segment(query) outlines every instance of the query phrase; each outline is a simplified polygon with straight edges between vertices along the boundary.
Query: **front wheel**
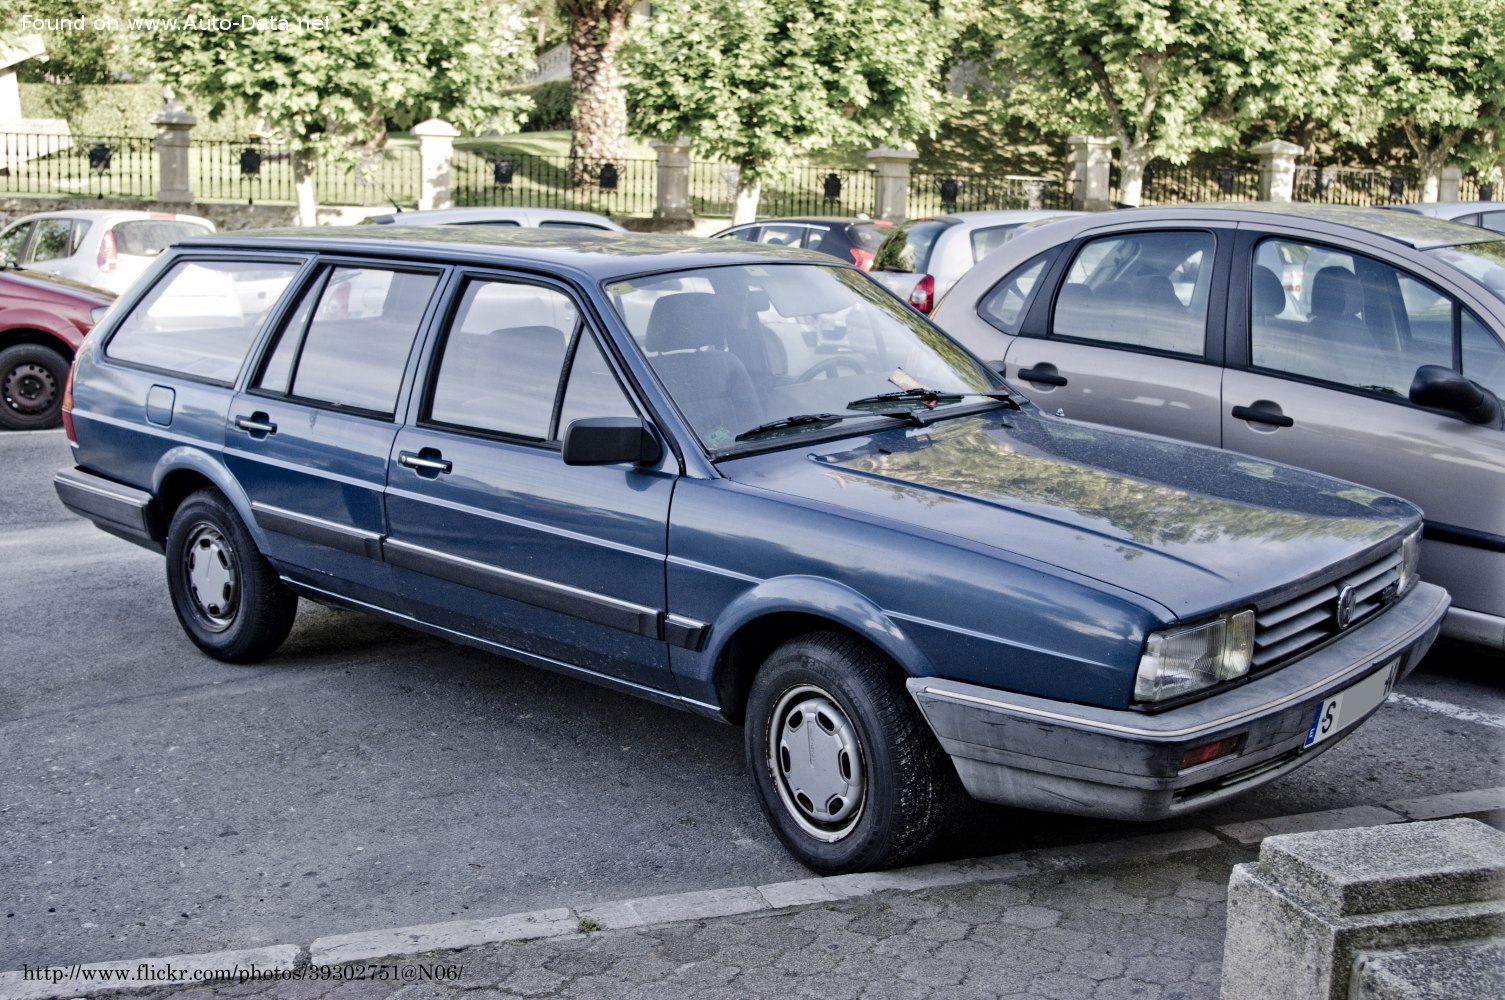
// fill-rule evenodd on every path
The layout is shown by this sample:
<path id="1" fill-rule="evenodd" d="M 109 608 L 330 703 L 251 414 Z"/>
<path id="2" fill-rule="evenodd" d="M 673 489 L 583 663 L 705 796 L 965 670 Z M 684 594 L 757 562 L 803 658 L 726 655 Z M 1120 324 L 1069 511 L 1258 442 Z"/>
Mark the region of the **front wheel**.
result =
<path id="1" fill-rule="evenodd" d="M 0 352 L 0 427 L 17 430 L 43 429 L 57 426 L 61 420 L 62 399 L 70 361 L 59 352 L 38 344 L 16 344 Z"/>
<path id="2" fill-rule="evenodd" d="M 297 597 L 281 583 L 228 501 L 215 490 L 201 490 L 185 500 L 174 515 L 167 535 L 166 566 L 169 590 L 175 612 L 189 638 L 209 656 L 228 662 L 255 662 L 273 653 L 289 634 L 296 614 Z"/>
<path id="3" fill-rule="evenodd" d="M 821 874 L 842 874 L 900 865 L 929 846 L 942 828 L 955 774 L 890 662 L 859 640 L 841 633 L 825 632 L 800 637 L 776 649 L 759 672 L 750 691 L 744 732 L 747 760 L 764 811 L 778 837 L 801 862 Z"/>

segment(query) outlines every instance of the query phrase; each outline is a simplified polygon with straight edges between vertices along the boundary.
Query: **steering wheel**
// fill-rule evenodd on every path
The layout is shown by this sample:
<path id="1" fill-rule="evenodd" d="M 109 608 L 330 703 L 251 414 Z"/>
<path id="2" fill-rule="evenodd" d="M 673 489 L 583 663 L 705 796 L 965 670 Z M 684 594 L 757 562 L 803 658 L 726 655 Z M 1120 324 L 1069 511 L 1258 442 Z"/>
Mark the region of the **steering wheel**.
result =
<path id="1" fill-rule="evenodd" d="M 865 374 L 868 370 L 860 356 L 851 354 L 841 354 L 822 359 L 795 379 L 797 383 L 807 382 L 823 374 L 833 374 L 839 370 L 844 369 L 854 374 Z"/>

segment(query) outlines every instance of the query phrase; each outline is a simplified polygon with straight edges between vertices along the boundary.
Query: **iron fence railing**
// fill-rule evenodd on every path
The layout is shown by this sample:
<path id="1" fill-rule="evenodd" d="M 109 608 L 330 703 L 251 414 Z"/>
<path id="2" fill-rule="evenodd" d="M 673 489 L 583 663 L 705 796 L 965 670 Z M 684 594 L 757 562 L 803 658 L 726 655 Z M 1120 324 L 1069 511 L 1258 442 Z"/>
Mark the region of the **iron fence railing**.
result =
<path id="1" fill-rule="evenodd" d="M 87 137 L 40 133 L 0 133 L 0 194 L 70 198 L 153 198 L 157 190 L 157 157 L 153 139 L 121 136 Z"/>
<path id="2" fill-rule="evenodd" d="M 909 213 L 917 218 L 959 211 L 1019 209 L 1070 209 L 1071 195 L 1063 179 L 1038 176 L 971 174 L 937 171 L 911 174 L 908 195 Z"/>
<path id="3" fill-rule="evenodd" d="M 1294 180 L 1293 199 L 1299 202 L 1364 206 L 1393 204 L 1420 201 L 1422 196 L 1421 182 L 1416 170 L 1408 168 L 1348 167 L 1308 164 L 1298 164 Z"/>
<path id="4" fill-rule="evenodd" d="M 1154 160 L 1144 171 L 1139 202 L 1141 206 L 1228 201 L 1256 200 L 1259 196 L 1259 167 L 1255 160 L 1242 160 L 1219 163 L 1201 163 L 1173 164 L 1165 160 Z M 1116 161 L 1110 170 L 1109 201 L 1115 204 L 1121 203 L 1122 191 L 1121 167 Z"/>
<path id="5" fill-rule="evenodd" d="M 453 200 L 457 206 L 496 205 L 579 209 L 611 215 L 648 215 L 653 212 L 657 194 L 657 163 L 650 159 L 628 159 L 585 163 L 566 156 L 550 156 L 511 152 L 489 152 L 483 147 L 457 148 L 452 164 Z"/>

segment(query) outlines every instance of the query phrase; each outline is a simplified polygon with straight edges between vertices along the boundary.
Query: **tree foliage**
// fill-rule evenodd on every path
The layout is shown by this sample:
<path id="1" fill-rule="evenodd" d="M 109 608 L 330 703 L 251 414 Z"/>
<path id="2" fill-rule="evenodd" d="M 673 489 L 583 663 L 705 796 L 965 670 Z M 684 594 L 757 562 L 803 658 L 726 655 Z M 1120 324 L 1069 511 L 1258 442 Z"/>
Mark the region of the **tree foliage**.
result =
<path id="1" fill-rule="evenodd" d="M 1413 149 L 1426 182 L 1428 200 L 1435 198 L 1439 172 L 1459 154 L 1478 170 L 1499 172 L 1505 151 L 1505 1 L 1500 0 L 1353 0 L 1350 72 L 1367 111 L 1366 129 L 1358 130 L 1364 140 L 1385 125 L 1398 123 Z"/>
<path id="2" fill-rule="evenodd" d="M 211 117 L 233 106 L 261 118 L 296 151 L 336 155 L 358 144 L 381 146 L 389 122 L 400 128 L 440 115 L 467 131 L 489 125 L 511 132 L 525 101 L 507 87 L 534 59 L 518 9 L 506 0 L 348 0 L 331 6 L 329 26 L 321 30 L 168 30 L 139 30 L 136 43 L 147 53 L 157 81 L 197 96 Z M 160 16 L 161 5 L 150 0 L 138 0 L 139 16 Z"/>
<path id="3" fill-rule="evenodd" d="M 627 125 L 627 108 L 617 61 L 618 51 L 626 41 L 629 19 L 637 0 L 558 0 L 569 22 L 572 92 L 572 181 L 577 186 L 591 182 L 599 165 L 621 159 L 625 144 Z"/>
<path id="4" fill-rule="evenodd" d="M 1136 204 L 1141 171 L 1157 155 L 1180 161 L 1193 152 L 1226 144 L 1253 121 L 1279 122 L 1297 112 L 1342 114 L 1340 49 L 1342 0 L 1020 0 L 987 14 L 978 37 L 992 67 L 1000 105 L 1054 131 L 1114 136 L 1122 158 L 1122 201 Z"/>
<path id="5" fill-rule="evenodd" d="M 633 133 L 662 138 L 689 137 L 701 153 L 733 162 L 739 169 L 739 219 L 750 215 L 763 179 L 775 175 L 800 158 L 825 149 L 868 142 L 905 143 L 934 130 L 947 103 L 937 75 L 954 32 L 954 19 L 933 13 L 928 0 L 851 3 L 844 0 L 728 0 L 712 6 L 690 0 L 655 3 L 653 17 L 634 28 L 624 60 Z"/>

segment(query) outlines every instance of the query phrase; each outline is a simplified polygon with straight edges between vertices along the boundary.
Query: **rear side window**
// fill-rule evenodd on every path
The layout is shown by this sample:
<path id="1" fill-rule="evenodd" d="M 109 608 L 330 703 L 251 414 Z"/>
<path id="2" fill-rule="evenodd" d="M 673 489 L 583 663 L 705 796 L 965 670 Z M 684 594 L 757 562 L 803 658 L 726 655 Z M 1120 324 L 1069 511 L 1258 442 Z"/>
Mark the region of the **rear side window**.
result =
<path id="1" fill-rule="evenodd" d="M 327 271 L 304 294 L 265 365 L 256 388 L 305 401 L 392 417 L 406 364 L 422 320 L 438 282 L 438 274 L 405 272 L 383 268 L 335 266 Z"/>
<path id="2" fill-rule="evenodd" d="M 1046 267 L 1054 256 L 1053 249 L 1018 266 L 996 285 L 979 305 L 979 314 L 992 325 L 1008 334 L 1017 334 L 1021 327 L 1026 307 Z"/>
<path id="3" fill-rule="evenodd" d="M 970 238 L 973 261 L 977 262 L 1000 247 L 1009 239 L 1011 234 L 1018 228 L 1020 224 L 1010 224 L 974 230 L 971 234 Z"/>
<path id="4" fill-rule="evenodd" d="M 29 261 L 40 262 L 63 259 L 71 256 L 77 249 L 83 237 L 87 225 L 68 219 L 41 219 L 36 225 L 36 231 L 29 255 Z"/>
<path id="5" fill-rule="evenodd" d="M 1050 335 L 1192 356 L 1203 354 L 1214 247 L 1213 234 L 1199 231 L 1134 233 L 1097 239 L 1085 244 L 1073 262 L 1056 300 Z"/>
<path id="6" fill-rule="evenodd" d="M 179 262 L 167 271 L 123 320 L 105 347 L 106 355 L 115 360 L 225 384 L 232 384 L 269 310 L 276 303 L 301 266 L 295 263 L 280 262 L 195 260 Z"/>
<path id="7" fill-rule="evenodd" d="M 178 220 L 138 220 L 118 223 L 112 228 L 117 253 L 124 255 L 143 256 L 156 256 L 173 243 L 184 238 L 206 235 L 212 231 L 202 224 Z"/>

